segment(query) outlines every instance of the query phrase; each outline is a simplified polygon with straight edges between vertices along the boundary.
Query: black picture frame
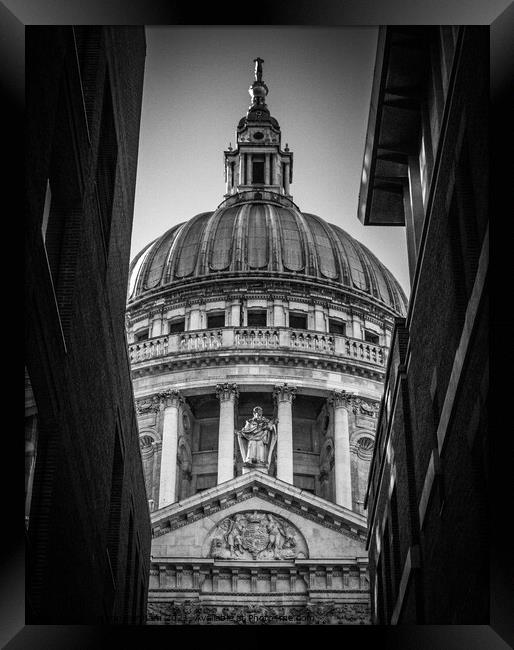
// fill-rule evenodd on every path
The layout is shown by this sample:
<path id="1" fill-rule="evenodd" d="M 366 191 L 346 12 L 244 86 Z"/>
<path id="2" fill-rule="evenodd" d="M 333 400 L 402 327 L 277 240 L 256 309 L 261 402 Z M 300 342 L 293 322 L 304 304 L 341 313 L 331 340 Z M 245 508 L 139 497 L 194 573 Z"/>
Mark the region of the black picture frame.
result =
<path id="1" fill-rule="evenodd" d="M 129 2 L 62 0 L 11 0 L 0 5 L 1 42 L 2 80 L 4 118 L 7 122 L 8 141 L 4 143 L 4 158 L 8 157 L 10 177 L 6 185 L 12 193 L 14 210 L 9 219 L 15 221 L 23 203 L 23 150 L 21 134 L 23 130 L 24 26 L 29 25 L 99 24 L 188 25 L 200 18 L 203 25 L 310 25 L 447 24 L 489 24 L 491 38 L 491 167 L 491 214 L 512 220 L 511 188 L 512 183 L 511 146 L 506 142 L 512 129 L 505 126 L 512 112 L 514 8 L 509 0 L 491 0 L 487 3 L 452 0 L 422 2 L 413 0 L 319 1 L 274 2 L 267 0 L 246 5 L 217 4 L 205 9 L 197 5 L 159 0 L 133 0 Z M 511 507 L 511 454 L 507 453 L 502 440 L 493 444 L 491 459 L 491 479 L 493 499 L 491 506 L 491 620 L 489 626 L 420 626 L 388 628 L 341 628 L 330 630 L 332 643 L 342 644 L 349 641 L 380 643 L 383 648 L 431 648 L 500 649 L 514 643 L 512 580 L 511 541 L 504 533 L 504 524 Z M 115 626 L 109 629 L 90 626 L 24 626 L 24 595 L 23 505 L 15 494 L 19 480 L 12 478 L 7 481 L 12 495 L 3 511 L 5 551 L 2 558 L 0 639 L 6 648 L 83 648 L 120 645 L 127 631 Z M 507 429 L 509 391 L 499 374 L 504 356 L 500 351 L 493 385 L 491 425 L 496 430 Z M 511 346 L 512 322 L 507 317 L 492 321 L 495 347 Z M 147 627 L 129 631 L 132 640 L 149 645 L 157 640 L 139 634 L 166 632 L 169 644 L 177 643 L 176 630 Z M 16 458 L 21 451 L 15 433 L 9 433 L 12 452 L 7 450 L 3 458 Z M 493 223 L 495 256 L 501 257 L 499 220 Z M 252 639 L 270 640 L 269 630 L 252 629 Z M 225 628 L 203 630 L 212 639 L 225 637 Z M 493 261 L 493 267 L 500 282 L 506 271 Z M 197 642 L 196 630 L 188 631 L 188 643 Z M 9 238 L 10 226 L 6 220 L 3 224 Z M 15 395 L 8 403 L 17 403 Z"/>

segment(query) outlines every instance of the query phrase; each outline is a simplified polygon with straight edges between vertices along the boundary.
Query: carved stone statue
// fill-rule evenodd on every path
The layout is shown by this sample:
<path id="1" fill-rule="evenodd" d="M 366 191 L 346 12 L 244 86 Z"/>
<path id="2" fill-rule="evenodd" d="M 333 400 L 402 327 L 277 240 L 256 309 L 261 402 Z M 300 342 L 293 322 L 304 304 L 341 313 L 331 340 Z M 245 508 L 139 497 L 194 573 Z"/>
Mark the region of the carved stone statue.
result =
<path id="1" fill-rule="evenodd" d="M 245 469 L 255 469 L 268 470 L 271 461 L 271 457 L 277 438 L 276 426 L 277 420 L 265 418 L 262 414 L 262 407 L 256 406 L 253 410 L 253 417 L 247 420 L 243 429 L 236 431 L 240 449 L 244 464 Z"/>

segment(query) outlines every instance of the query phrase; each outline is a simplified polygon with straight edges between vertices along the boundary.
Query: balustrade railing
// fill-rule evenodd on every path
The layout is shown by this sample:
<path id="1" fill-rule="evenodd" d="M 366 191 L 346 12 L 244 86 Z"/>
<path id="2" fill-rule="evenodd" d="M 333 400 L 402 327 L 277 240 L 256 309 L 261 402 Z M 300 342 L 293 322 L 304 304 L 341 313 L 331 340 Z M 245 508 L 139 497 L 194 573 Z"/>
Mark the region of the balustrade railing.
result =
<path id="1" fill-rule="evenodd" d="M 368 342 L 344 336 L 306 330 L 294 330 L 289 328 L 227 327 L 208 330 L 199 330 L 166 335 L 134 343 L 129 345 L 129 355 L 131 363 L 139 363 L 172 354 L 183 354 L 209 351 L 237 349 L 286 349 L 354 359 L 381 366 L 386 364 L 386 348 Z"/>
<path id="2" fill-rule="evenodd" d="M 179 352 L 190 351 L 202 351 L 219 349 L 222 345 L 222 334 L 221 330 L 205 330 L 207 331 L 196 332 L 185 332 L 180 335 L 179 344 Z"/>
<path id="3" fill-rule="evenodd" d="M 280 344 L 280 339 L 278 329 L 270 328 L 260 329 L 262 328 L 243 328 L 234 330 L 234 344 L 237 346 L 253 348 L 256 347 L 278 347 Z"/>
<path id="4" fill-rule="evenodd" d="M 165 356 L 173 350 L 169 350 L 169 337 L 166 336 L 154 338 L 129 345 L 129 355 L 131 363 L 137 363 L 158 357 Z"/>
<path id="5" fill-rule="evenodd" d="M 335 353 L 335 348 L 334 335 L 326 335 L 321 333 L 317 333 L 305 331 L 291 331 L 290 340 L 291 338 L 291 346 L 297 348 L 318 352 Z"/>

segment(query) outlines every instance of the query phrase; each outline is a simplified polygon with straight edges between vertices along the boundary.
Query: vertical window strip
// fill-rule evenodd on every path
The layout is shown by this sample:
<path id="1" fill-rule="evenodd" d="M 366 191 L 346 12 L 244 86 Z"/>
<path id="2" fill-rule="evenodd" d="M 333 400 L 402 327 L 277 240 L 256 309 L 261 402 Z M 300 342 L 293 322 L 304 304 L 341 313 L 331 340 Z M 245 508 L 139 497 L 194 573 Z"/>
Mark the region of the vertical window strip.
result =
<path id="1" fill-rule="evenodd" d="M 178 231 L 178 226 L 175 226 L 163 236 L 153 248 L 146 265 L 145 278 L 143 288 L 148 289 L 158 286 L 163 276 L 166 262 L 166 258 L 176 236 Z"/>
<path id="2" fill-rule="evenodd" d="M 118 158 L 118 147 L 109 75 L 106 71 L 104 86 L 104 92 L 100 128 L 96 174 L 96 185 L 102 230 L 107 252 L 109 250 L 109 246 L 114 198 L 117 162 Z"/>
<path id="3" fill-rule="evenodd" d="M 279 225 L 282 231 L 282 259 L 284 267 L 288 270 L 293 271 L 300 271 L 304 269 L 305 265 L 303 246 L 299 225 L 295 217 L 289 210 L 282 208 L 277 208 Z"/>
<path id="4" fill-rule="evenodd" d="M 109 517 L 107 533 L 107 545 L 111 567 L 113 580 L 115 585 L 118 566 L 121 514 L 124 468 L 120 437 L 121 433 L 116 423 L 112 466 Z"/>
<path id="5" fill-rule="evenodd" d="M 188 225 L 188 229 L 183 238 L 178 256 L 175 274 L 177 278 L 186 277 L 192 274 L 195 268 L 198 255 L 198 242 L 201 238 L 208 216 L 212 213 L 201 213 Z"/>
<path id="6" fill-rule="evenodd" d="M 210 252 L 210 263 L 209 265 L 211 269 L 220 271 L 229 268 L 231 260 L 231 255 L 233 247 L 234 229 L 237 214 L 240 208 L 236 206 L 225 209 L 218 222 L 214 236 L 212 249 Z"/>
<path id="7" fill-rule="evenodd" d="M 331 242 L 325 229 L 322 223 L 317 219 L 315 215 L 310 214 L 304 215 L 310 217 L 308 222 L 311 228 L 315 243 L 318 260 L 318 266 L 323 276 L 333 279 L 338 277 L 335 261 L 334 251 Z"/>
<path id="8" fill-rule="evenodd" d="M 129 623 L 130 600 L 132 588 L 132 568 L 133 564 L 132 561 L 134 541 L 134 527 L 133 514 L 131 510 L 129 517 L 129 524 L 126 562 L 124 591 L 123 614 L 123 623 Z"/>
<path id="9" fill-rule="evenodd" d="M 248 264 L 250 268 L 260 269 L 268 266 L 268 237 L 265 208 L 263 204 L 256 204 L 251 206 L 248 216 Z"/>

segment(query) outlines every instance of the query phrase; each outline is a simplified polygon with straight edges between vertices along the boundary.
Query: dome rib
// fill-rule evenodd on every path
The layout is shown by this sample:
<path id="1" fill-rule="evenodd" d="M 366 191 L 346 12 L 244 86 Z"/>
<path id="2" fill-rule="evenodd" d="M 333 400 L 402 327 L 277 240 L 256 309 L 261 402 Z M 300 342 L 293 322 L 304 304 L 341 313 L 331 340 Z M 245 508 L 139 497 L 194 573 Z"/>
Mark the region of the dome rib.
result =
<path id="1" fill-rule="evenodd" d="M 281 253 L 283 269 L 295 272 L 299 272 L 305 270 L 306 262 L 305 247 L 303 244 L 301 228 L 293 212 L 289 209 L 280 207 L 276 210 L 279 216 L 276 220 L 281 241 Z"/>
<path id="2" fill-rule="evenodd" d="M 309 217 L 310 229 L 316 243 L 315 249 L 317 253 L 317 263 L 320 273 L 325 277 L 334 280 L 340 277 L 336 263 L 336 254 L 328 233 L 322 221 L 315 215 L 308 213 L 304 213 L 304 216 Z"/>
<path id="3" fill-rule="evenodd" d="M 170 283 L 197 277 L 207 278 L 226 273 L 271 274 L 275 277 L 281 273 L 312 279 L 317 276 L 321 282 L 339 283 L 343 287 L 366 293 L 403 316 L 406 312 L 406 300 L 404 292 L 394 277 L 372 252 L 337 225 L 328 223 L 317 215 L 301 212 L 292 203 L 290 206 L 260 198 L 243 200 L 231 205 L 224 204 L 215 211 L 198 214 L 188 222 L 174 226 L 144 248 L 131 263 L 128 289 L 130 302 L 143 297 L 146 291 L 151 292 Z"/>
<path id="4" fill-rule="evenodd" d="M 187 225 L 187 229 L 183 235 L 181 232 L 181 244 L 178 252 L 174 275 L 178 278 L 184 278 L 190 276 L 195 270 L 197 263 L 199 251 L 198 241 L 200 241 L 206 224 L 206 218 L 212 215 L 212 212 L 206 212 L 198 215 L 191 220 Z"/>
<path id="5" fill-rule="evenodd" d="M 237 214 L 237 207 L 230 207 L 220 212 L 219 218 L 211 220 L 216 223 L 215 228 L 213 222 L 211 244 L 209 252 L 209 261 L 208 268 L 214 271 L 220 271 L 228 269 L 230 267 L 234 242 L 234 230 Z"/>

